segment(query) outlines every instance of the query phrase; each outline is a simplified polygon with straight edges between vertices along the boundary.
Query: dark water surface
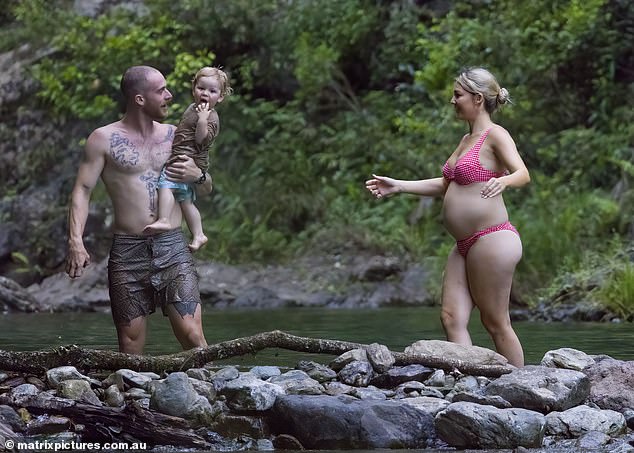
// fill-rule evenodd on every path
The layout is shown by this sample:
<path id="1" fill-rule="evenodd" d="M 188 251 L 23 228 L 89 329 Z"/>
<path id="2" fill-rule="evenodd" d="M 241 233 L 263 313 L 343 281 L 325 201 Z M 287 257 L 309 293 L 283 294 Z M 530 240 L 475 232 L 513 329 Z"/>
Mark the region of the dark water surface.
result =
<path id="1" fill-rule="evenodd" d="M 397 351 L 420 339 L 445 339 L 440 325 L 438 308 L 393 308 L 342 310 L 302 308 L 272 310 L 206 310 L 203 321 L 206 338 L 210 344 L 277 329 L 301 336 L 344 340 L 362 343 L 380 342 Z M 13 314 L 0 316 L 0 349 L 20 351 L 44 349 L 62 345 L 75 344 L 88 348 L 117 350 L 115 330 L 109 313 L 63 313 L 49 314 L 37 313 L 33 314 Z M 590 354 L 606 354 L 620 360 L 634 360 L 634 329 L 630 323 L 617 324 L 595 323 L 546 323 L 516 322 L 514 326 L 524 347 L 527 364 L 538 364 L 546 351 L 568 346 Z M 330 356 L 309 355 L 286 350 L 270 349 L 252 355 L 229 359 L 225 362 L 240 365 L 263 365 L 294 366 L 299 359 L 306 359 L 328 362 Z M 168 320 L 159 313 L 150 316 L 146 353 L 154 355 L 178 352 L 180 348 L 171 331 Z M 473 342 L 480 346 L 492 348 L 492 344 L 475 313 L 471 325 Z"/>

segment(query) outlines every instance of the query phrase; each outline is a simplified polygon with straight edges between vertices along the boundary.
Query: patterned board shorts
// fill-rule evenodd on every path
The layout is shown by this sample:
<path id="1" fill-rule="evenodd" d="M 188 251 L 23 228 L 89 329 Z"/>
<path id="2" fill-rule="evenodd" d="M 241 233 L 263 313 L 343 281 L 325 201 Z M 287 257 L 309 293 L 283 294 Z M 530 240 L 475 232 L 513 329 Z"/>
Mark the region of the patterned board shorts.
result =
<path id="1" fill-rule="evenodd" d="M 181 316 L 193 315 L 197 307 L 201 302 L 199 290 L 199 277 L 181 228 L 150 236 L 114 234 L 108 265 L 109 292 L 113 319 L 116 325 L 129 325 L 130 321 L 141 316 L 146 316 L 153 313 L 159 305 L 166 316 L 166 307 L 171 303 Z"/>

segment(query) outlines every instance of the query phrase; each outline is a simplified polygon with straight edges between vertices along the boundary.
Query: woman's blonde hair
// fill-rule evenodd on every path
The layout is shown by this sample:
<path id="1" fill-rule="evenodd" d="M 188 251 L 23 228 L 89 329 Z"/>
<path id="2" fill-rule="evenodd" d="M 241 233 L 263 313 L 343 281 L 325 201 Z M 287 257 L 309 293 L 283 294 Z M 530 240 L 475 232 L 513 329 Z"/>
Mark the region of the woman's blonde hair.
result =
<path id="1" fill-rule="evenodd" d="M 484 99 L 485 110 L 490 114 L 497 110 L 499 106 L 511 102 L 508 90 L 505 88 L 501 88 L 493 74 L 484 68 L 478 67 L 474 68 L 468 68 L 460 72 L 459 76 L 454 80 L 458 83 L 468 92 L 472 94 L 481 94 Z"/>
<path id="2" fill-rule="evenodd" d="M 225 97 L 232 94 L 233 90 L 230 86 L 229 78 L 226 73 L 219 68 L 213 67 L 203 67 L 197 72 L 192 80 L 192 88 L 196 87 L 196 84 L 201 77 L 215 77 L 219 81 L 220 85 L 221 96 Z"/>

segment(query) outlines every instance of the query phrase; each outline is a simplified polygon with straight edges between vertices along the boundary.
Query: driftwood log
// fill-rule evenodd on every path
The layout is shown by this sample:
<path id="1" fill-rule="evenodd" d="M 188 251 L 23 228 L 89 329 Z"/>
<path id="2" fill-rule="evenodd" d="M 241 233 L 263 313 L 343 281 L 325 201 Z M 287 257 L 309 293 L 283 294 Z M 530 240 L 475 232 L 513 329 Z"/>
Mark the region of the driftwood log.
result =
<path id="1" fill-rule="evenodd" d="M 250 354 L 269 348 L 278 348 L 300 352 L 339 355 L 352 349 L 367 348 L 368 345 L 344 341 L 301 337 L 276 330 L 219 343 L 203 348 L 195 348 L 191 350 L 169 355 L 155 356 L 133 355 L 113 351 L 82 348 L 76 345 L 62 346 L 46 350 L 25 352 L 13 351 L 0 351 L 0 370 L 38 373 L 42 373 L 51 368 L 68 365 L 72 365 L 81 370 L 116 370 L 125 368 L 140 371 L 152 371 L 157 373 L 179 371 L 203 366 L 214 361 Z M 456 370 L 464 374 L 498 377 L 513 370 L 513 366 L 475 364 L 464 361 L 429 355 L 408 355 L 398 352 L 392 352 L 398 365 L 419 364 L 448 371 Z"/>
<path id="2" fill-rule="evenodd" d="M 192 432 L 189 423 L 184 419 L 145 409 L 135 402 L 129 403 L 124 408 L 116 408 L 82 403 L 49 395 L 43 393 L 39 395 L 20 396 L 17 400 L 8 394 L 0 395 L 0 404 L 10 405 L 27 409 L 29 413 L 37 415 L 50 414 L 60 415 L 69 418 L 75 426 L 83 425 L 82 438 L 85 442 L 120 442 L 122 438 L 146 443 L 150 447 L 158 445 L 176 445 L 189 448 L 209 448 L 209 444 L 205 439 Z"/>

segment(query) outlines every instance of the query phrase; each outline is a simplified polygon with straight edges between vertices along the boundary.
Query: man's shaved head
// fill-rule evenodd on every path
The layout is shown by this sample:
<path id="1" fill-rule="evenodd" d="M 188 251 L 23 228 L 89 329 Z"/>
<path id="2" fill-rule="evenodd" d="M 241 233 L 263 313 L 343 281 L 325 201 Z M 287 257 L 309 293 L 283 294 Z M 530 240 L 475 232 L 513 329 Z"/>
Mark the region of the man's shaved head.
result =
<path id="1" fill-rule="evenodd" d="M 132 99 L 135 95 L 143 92 L 147 87 L 147 83 L 148 75 L 152 73 L 159 72 L 157 69 L 149 66 L 134 66 L 127 69 L 123 75 L 121 80 L 120 87 L 122 93 L 126 101 Z"/>

